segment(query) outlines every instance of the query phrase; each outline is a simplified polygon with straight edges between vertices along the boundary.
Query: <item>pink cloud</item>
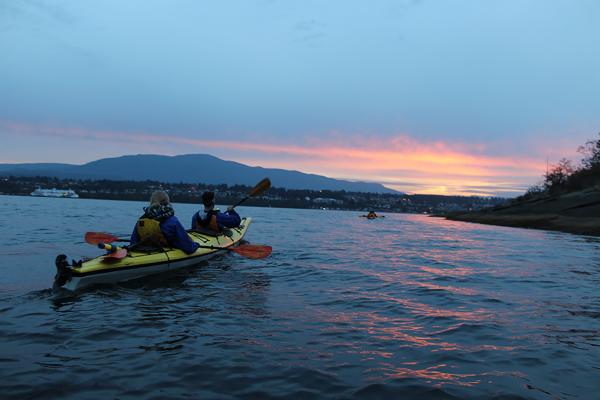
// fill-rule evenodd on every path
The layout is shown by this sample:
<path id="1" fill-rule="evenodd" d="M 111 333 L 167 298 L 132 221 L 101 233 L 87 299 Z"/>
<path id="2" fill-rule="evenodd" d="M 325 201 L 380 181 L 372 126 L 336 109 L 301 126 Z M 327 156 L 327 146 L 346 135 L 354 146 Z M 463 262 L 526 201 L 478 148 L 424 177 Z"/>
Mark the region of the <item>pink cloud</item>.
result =
<path id="1" fill-rule="evenodd" d="M 293 145 L 275 141 L 267 143 L 221 140 L 211 140 L 142 132 L 127 132 L 31 124 L 0 120 L 0 128 L 13 134 L 63 138 L 72 141 L 85 141 L 115 143 L 125 143 L 139 148 L 139 152 L 161 149 L 163 154 L 175 154 L 211 151 L 228 159 L 235 153 L 235 160 L 252 165 L 290 169 L 348 179 L 378 181 L 400 190 L 424 193 L 457 194 L 469 194 L 476 193 L 489 194 L 503 192 L 514 193 L 535 182 L 545 168 L 545 160 L 525 156 L 493 155 L 485 154 L 487 147 L 484 143 L 459 143 L 440 141 L 420 141 L 406 134 L 399 134 L 390 138 L 372 136 L 350 135 L 344 136 L 338 132 L 322 137 L 311 136 L 305 141 L 306 145 Z"/>

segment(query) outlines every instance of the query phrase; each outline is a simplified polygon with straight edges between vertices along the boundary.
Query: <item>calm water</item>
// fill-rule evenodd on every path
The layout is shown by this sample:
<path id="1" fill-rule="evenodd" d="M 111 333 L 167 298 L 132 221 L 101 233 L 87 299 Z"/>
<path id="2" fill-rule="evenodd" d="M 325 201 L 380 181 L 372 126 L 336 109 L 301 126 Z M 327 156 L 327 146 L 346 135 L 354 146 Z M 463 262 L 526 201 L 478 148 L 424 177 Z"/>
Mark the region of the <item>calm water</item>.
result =
<path id="1" fill-rule="evenodd" d="M 452 222 L 415 215 L 387 214 L 385 219 L 369 221 L 352 212 L 251 208 L 240 208 L 241 214 L 255 218 L 247 237 L 250 242 L 273 245 L 274 253 L 266 260 L 248 260 L 231 253 L 192 269 L 125 284 L 95 288 L 71 298 L 55 299 L 48 288 L 52 285 L 55 255 L 62 252 L 73 258 L 96 255 L 99 251 L 83 242 L 83 232 L 90 230 L 129 234 L 143 203 L 0 196 L 0 239 L 0 397 L 17 399 L 240 398 L 355 398 L 598 399 L 600 394 L 600 240 L 590 237 Z M 195 206 L 176 204 L 176 213 L 187 226 Z"/>

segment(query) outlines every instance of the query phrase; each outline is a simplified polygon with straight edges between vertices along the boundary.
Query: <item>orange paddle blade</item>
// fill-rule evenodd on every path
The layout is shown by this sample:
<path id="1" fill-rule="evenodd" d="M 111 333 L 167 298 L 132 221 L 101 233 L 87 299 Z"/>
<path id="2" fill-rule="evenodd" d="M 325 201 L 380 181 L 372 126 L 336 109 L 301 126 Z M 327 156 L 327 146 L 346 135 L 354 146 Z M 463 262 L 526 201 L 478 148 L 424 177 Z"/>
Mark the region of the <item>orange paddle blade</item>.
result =
<path id="1" fill-rule="evenodd" d="M 123 248 L 120 248 L 114 252 L 111 252 L 105 255 L 104 258 L 122 259 L 126 257 L 128 253 L 127 254 L 127 249 Z"/>
<path id="2" fill-rule="evenodd" d="M 240 255 L 252 259 L 260 259 L 268 257 L 272 251 L 272 246 L 260 245 L 243 244 L 241 245 L 227 248 L 227 249 Z"/>
<path id="3" fill-rule="evenodd" d="M 108 244 L 102 242 L 98 244 L 99 249 L 100 248 L 109 251 L 109 253 L 104 256 L 104 259 L 121 259 L 127 256 L 127 250 L 126 248 L 122 248 L 114 245 Z"/>
<path id="4" fill-rule="evenodd" d="M 119 238 L 113 235 L 107 233 L 97 232 L 86 232 L 85 235 L 85 241 L 90 244 L 96 245 L 102 242 L 103 243 L 109 243 L 120 240 L 119 239 Z"/>
<path id="5" fill-rule="evenodd" d="M 259 182 L 249 193 L 248 196 L 253 197 L 264 192 L 270 188 L 271 184 L 270 180 L 269 178 L 265 178 Z"/>

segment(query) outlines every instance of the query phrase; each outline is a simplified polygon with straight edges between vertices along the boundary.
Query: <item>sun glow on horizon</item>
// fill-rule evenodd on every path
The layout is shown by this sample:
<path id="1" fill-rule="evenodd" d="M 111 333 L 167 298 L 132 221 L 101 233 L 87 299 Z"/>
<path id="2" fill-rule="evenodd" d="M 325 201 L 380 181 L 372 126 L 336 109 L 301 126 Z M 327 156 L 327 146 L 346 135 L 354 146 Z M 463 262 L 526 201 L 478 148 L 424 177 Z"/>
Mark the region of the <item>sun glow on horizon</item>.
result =
<path id="1" fill-rule="evenodd" d="M 199 152 L 209 152 L 221 158 L 267 168 L 281 168 L 328 176 L 334 178 L 361 181 L 377 182 L 395 190 L 409 193 L 432 194 L 495 196 L 505 193 L 509 196 L 517 194 L 538 180 L 545 167 L 545 161 L 529 157 L 485 154 L 486 146 L 480 143 L 469 144 L 437 141 L 433 142 L 420 141 L 406 134 L 400 134 L 390 138 L 368 138 L 350 134 L 345 141 L 338 132 L 330 137 L 311 137 L 305 145 L 272 142 L 266 143 L 243 141 L 198 139 L 182 136 L 141 132 L 127 132 L 89 129 L 78 127 L 66 127 L 44 124 L 31 124 L 0 120 L 0 129 L 13 135 L 24 135 L 55 140 L 58 149 L 66 140 L 72 148 L 85 144 L 88 148 L 90 142 L 106 142 L 117 141 L 128 149 L 137 148 L 139 153 L 163 149 L 158 154 L 172 155 Z M 116 156 L 107 151 L 103 157 Z M 44 160 L 44 162 L 56 162 L 56 160 Z M 87 162 L 94 160 L 81 160 Z"/>

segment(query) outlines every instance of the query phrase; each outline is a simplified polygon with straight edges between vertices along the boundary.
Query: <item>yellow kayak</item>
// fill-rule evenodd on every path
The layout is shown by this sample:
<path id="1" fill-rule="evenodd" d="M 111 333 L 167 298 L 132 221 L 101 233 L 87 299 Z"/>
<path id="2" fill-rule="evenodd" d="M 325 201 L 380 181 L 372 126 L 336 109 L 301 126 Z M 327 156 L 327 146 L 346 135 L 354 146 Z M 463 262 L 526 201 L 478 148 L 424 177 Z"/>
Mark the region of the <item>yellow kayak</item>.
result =
<path id="1" fill-rule="evenodd" d="M 58 272 L 55 278 L 54 287 L 74 291 L 93 285 L 128 281 L 146 276 L 194 265 L 227 251 L 228 247 L 237 245 L 243 238 L 251 222 L 251 218 L 243 218 L 239 228 L 230 228 L 223 234 L 217 235 L 207 232 L 190 231 L 188 234 L 192 240 L 203 246 L 190 255 L 179 249 L 173 248 L 159 248 L 148 251 L 138 251 L 133 247 L 124 258 L 118 259 L 105 255 L 88 260 L 76 262 L 69 264 L 65 255 L 58 255 L 56 262 Z"/>

